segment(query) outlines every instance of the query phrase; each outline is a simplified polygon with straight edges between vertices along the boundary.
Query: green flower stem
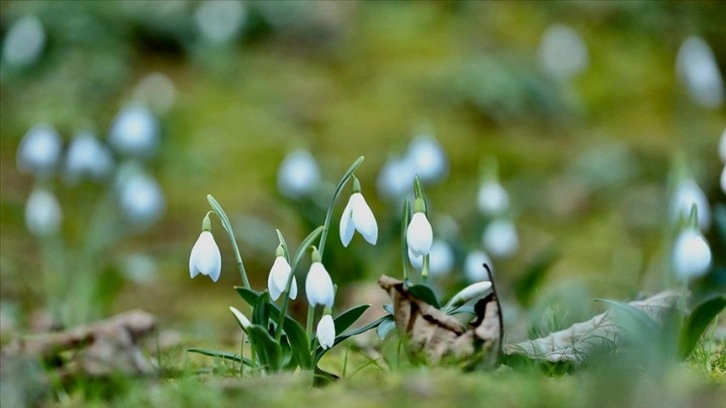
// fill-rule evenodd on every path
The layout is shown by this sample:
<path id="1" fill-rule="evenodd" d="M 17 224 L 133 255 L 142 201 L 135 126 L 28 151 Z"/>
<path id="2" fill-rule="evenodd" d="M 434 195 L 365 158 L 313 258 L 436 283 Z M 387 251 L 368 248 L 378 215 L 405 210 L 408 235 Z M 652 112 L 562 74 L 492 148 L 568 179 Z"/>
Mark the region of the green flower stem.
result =
<path id="1" fill-rule="evenodd" d="M 242 334 L 242 339 L 240 345 L 240 377 L 244 377 L 244 351 L 245 335 L 244 330 Z"/>
<path id="2" fill-rule="evenodd" d="M 219 217 L 222 224 L 227 233 L 233 248 L 235 256 L 237 267 L 240 273 L 243 282 L 243 286 L 247 289 L 251 289 L 239 248 L 237 244 L 236 240 L 230 221 L 222 207 L 212 195 L 207 195 L 208 202 L 218 217 Z"/>
<path id="3" fill-rule="evenodd" d="M 319 241 L 318 249 L 322 257 L 324 251 L 328 233 L 329 233 L 333 210 L 335 203 L 342 190 L 354 173 L 364 160 L 364 156 L 360 156 L 348 169 L 343 176 L 338 184 L 328 207 L 324 224 L 324 228 Z"/>
<path id="4" fill-rule="evenodd" d="M 421 278 L 423 283 L 426 284 L 428 280 L 429 272 L 429 254 L 425 255 L 423 259 L 423 263 L 421 271 Z"/>
<path id="5" fill-rule="evenodd" d="M 312 339 L 313 337 L 313 323 L 315 311 L 313 306 L 308 306 L 307 318 L 306 325 L 306 333 L 308 337 L 308 339 Z M 314 352 L 315 348 L 312 348 L 313 352 Z"/>
<path id="6" fill-rule="evenodd" d="M 408 282 L 410 275 L 410 270 L 408 258 L 407 237 L 407 230 L 411 215 L 410 206 L 410 201 L 406 199 L 403 205 L 402 221 L 401 236 L 401 248 L 403 268 L 403 278 L 404 282 Z"/>

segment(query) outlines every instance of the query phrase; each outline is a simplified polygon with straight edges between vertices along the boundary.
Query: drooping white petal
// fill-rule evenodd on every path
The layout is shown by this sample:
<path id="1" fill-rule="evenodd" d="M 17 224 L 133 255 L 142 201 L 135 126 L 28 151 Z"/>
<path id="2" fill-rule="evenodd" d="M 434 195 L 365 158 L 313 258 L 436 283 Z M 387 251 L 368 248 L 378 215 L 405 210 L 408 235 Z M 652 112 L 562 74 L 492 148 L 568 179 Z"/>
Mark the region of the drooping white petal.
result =
<path id="1" fill-rule="evenodd" d="M 454 267 L 454 255 L 450 246 L 444 240 L 434 240 L 429 256 L 429 272 L 432 277 L 447 275 Z"/>
<path id="2" fill-rule="evenodd" d="M 305 286 L 308 303 L 312 306 L 321 305 L 329 307 L 332 307 L 334 299 L 334 289 L 331 277 L 321 262 L 313 262 L 306 278 Z"/>
<path id="3" fill-rule="evenodd" d="M 409 247 L 407 253 L 408 251 L 408 255 L 411 265 L 416 269 L 421 269 L 423 265 L 423 256 L 421 255 L 417 255 L 413 254 L 410 247 Z"/>
<path id="4" fill-rule="evenodd" d="M 18 166 L 21 171 L 28 171 L 41 176 L 46 176 L 52 173 L 56 166 L 60 157 L 62 145 L 61 137 L 52 126 L 45 124 L 39 124 L 30 129 L 24 136 L 19 145 L 17 155 L 17 160 Z"/>
<path id="5" fill-rule="evenodd" d="M 64 176 L 67 181 L 73 183 L 85 177 L 89 177 L 95 180 L 99 180 L 105 177 L 110 173 L 113 166 L 113 159 L 109 150 L 90 132 L 81 132 L 75 136 L 68 149 L 65 161 L 64 172 Z"/>
<path id="6" fill-rule="evenodd" d="M 561 80 L 565 80 L 585 70 L 589 63 L 588 49 L 580 34 L 572 28 L 566 25 L 560 24 L 554 24 L 547 29 L 543 35 L 538 50 L 538 57 L 540 66 L 548 75 Z"/>
<path id="7" fill-rule="evenodd" d="M 498 215 L 505 211 L 509 206 L 509 198 L 508 194 L 504 188 L 500 183 L 493 181 L 486 181 L 480 187 L 477 196 L 477 202 L 478 208 L 483 215 Z"/>
<path id="8" fill-rule="evenodd" d="M 485 249 L 495 257 L 505 258 L 514 254 L 518 248 L 519 241 L 515 226 L 510 220 L 500 219 L 491 222 L 485 230 L 482 236 L 482 244 Z"/>
<path id="9" fill-rule="evenodd" d="M 392 158 L 388 160 L 380 170 L 377 180 L 377 189 L 382 196 L 389 199 L 399 199 L 407 195 L 412 191 L 413 186 L 412 181 L 416 174 L 416 168 L 412 160 L 408 156 L 401 158 Z"/>
<path id="10" fill-rule="evenodd" d="M 678 51 L 676 62 L 676 68 L 679 76 L 686 87 L 690 97 L 693 101 L 706 108 L 718 108 L 724 103 L 724 86 L 723 79 L 713 52 L 709 45 L 699 36 L 690 36 L 683 43 Z"/>
<path id="11" fill-rule="evenodd" d="M 32 192 L 28 199 L 25 210 L 25 219 L 28 230 L 33 234 L 37 236 L 46 236 L 54 234 L 58 231 L 62 218 L 61 208 L 55 196 L 49 191 L 42 189 L 37 189 Z"/>
<path id="12" fill-rule="evenodd" d="M 230 306 L 229 309 L 233 314 L 238 323 L 242 329 L 246 330 L 251 324 L 251 323 L 247 317 L 240 311 L 237 308 Z"/>
<path id="13" fill-rule="evenodd" d="M 202 231 L 198 239 L 192 249 L 190 256 L 190 275 L 193 279 L 199 273 L 209 276 L 215 282 L 218 280 L 221 272 L 221 255 L 218 247 L 210 231 Z"/>
<path id="14" fill-rule="evenodd" d="M 676 239 L 674 243 L 672 255 L 673 269 L 677 278 L 681 280 L 689 280 L 703 276 L 711 265 L 712 257 L 711 251 L 703 235 L 698 231 L 689 228 L 681 232 Z"/>
<path id="15" fill-rule="evenodd" d="M 374 215 L 361 193 L 353 193 L 348 201 L 352 211 L 352 219 L 356 229 L 368 243 L 375 245 L 377 241 L 378 233 L 377 223 Z"/>
<path id="16" fill-rule="evenodd" d="M 408 227 L 406 237 L 408 246 L 414 256 L 425 256 L 430 252 L 433 241 L 433 233 L 432 228 L 426 216 L 423 212 L 414 213 Z"/>
<path id="17" fill-rule="evenodd" d="M 213 0 L 201 2 L 194 13 L 194 21 L 197 31 L 199 31 L 205 41 L 212 43 L 224 43 L 232 40 L 238 35 L 240 28 L 244 25 L 247 15 L 244 3 L 239 1 L 230 1 Z"/>
<path id="18" fill-rule="evenodd" d="M 344 247 L 347 247 L 351 241 L 355 231 L 355 226 L 352 217 L 352 200 L 349 200 L 342 214 L 339 229 L 341 241 Z"/>
<path id="19" fill-rule="evenodd" d="M 493 264 L 490 258 L 485 252 L 478 250 L 471 252 L 466 256 L 464 266 L 464 273 L 468 282 L 475 282 L 488 280 L 488 275 L 483 265 L 487 264 L 493 272 Z"/>
<path id="20" fill-rule="evenodd" d="M 268 279 L 268 288 L 270 295 L 273 300 L 277 300 L 284 291 L 286 287 L 288 279 L 291 273 L 291 268 L 284 256 L 278 256 L 275 261 L 270 271 Z M 291 284 L 290 299 L 296 299 L 297 295 L 297 285 L 296 280 L 293 276 L 293 280 Z"/>
<path id="21" fill-rule="evenodd" d="M 321 319 L 318 324 L 316 331 L 316 336 L 319 342 L 323 349 L 327 349 L 331 348 L 334 344 L 336 334 L 334 322 L 330 314 L 325 314 Z"/>
<path id="22" fill-rule="evenodd" d="M 299 149 L 289 153 L 283 160 L 278 171 L 277 178 L 278 187 L 281 193 L 288 197 L 295 199 L 311 194 L 320 182 L 320 171 L 317 163 L 315 159 L 308 151 Z"/>
<path id="23" fill-rule="evenodd" d="M 160 136 L 159 125 L 156 118 L 150 110 L 141 104 L 134 104 L 123 108 L 118 114 L 112 123 L 109 136 L 109 141 L 111 145 L 121 153 L 143 158 L 150 157 L 156 152 Z"/>
<path id="24" fill-rule="evenodd" d="M 151 224 L 160 218 L 164 212 L 165 204 L 164 195 L 155 179 L 140 169 L 129 167 L 120 171 L 117 182 L 117 192 L 120 206 L 124 214 L 131 223 L 141 226 Z"/>
<path id="25" fill-rule="evenodd" d="M 711 212 L 707 197 L 703 191 L 693 179 L 687 179 L 682 181 L 676 186 L 671 199 L 669 210 L 672 223 L 677 223 L 681 218 L 686 219 L 689 217 L 692 207 L 695 203 L 698 213 L 698 223 L 701 230 L 705 231 L 711 226 Z"/>
<path id="26" fill-rule="evenodd" d="M 23 67 L 28 66 L 34 63 L 42 53 L 46 40 L 45 32 L 41 22 L 35 15 L 30 15 L 21 18 L 13 23 L 9 28 L 4 39 L 2 50 L 2 58 L 4 62 L 17 67 Z"/>
<path id="27" fill-rule="evenodd" d="M 412 162 L 415 169 L 415 174 L 417 174 L 423 182 L 434 182 L 445 178 L 448 173 L 448 160 L 445 152 L 442 147 L 432 135 L 424 134 L 415 138 L 410 144 L 407 155 Z"/>

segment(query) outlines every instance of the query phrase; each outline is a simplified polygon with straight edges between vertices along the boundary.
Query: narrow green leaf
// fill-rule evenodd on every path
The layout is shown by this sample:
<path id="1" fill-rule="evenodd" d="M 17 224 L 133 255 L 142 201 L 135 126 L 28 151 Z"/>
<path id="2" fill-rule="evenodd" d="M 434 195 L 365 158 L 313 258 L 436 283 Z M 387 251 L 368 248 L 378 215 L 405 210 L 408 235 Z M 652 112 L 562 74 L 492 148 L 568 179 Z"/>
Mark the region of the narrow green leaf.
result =
<path id="1" fill-rule="evenodd" d="M 423 301 L 433 306 L 438 309 L 441 307 L 432 289 L 425 285 L 414 285 L 407 288 L 409 293 L 418 299 Z"/>
<path id="2" fill-rule="evenodd" d="M 388 333 L 393 330 L 396 326 L 394 321 L 393 316 L 389 315 L 387 319 L 383 320 L 379 325 L 376 330 L 377 335 L 380 340 L 384 340 Z"/>
<path id="3" fill-rule="evenodd" d="M 333 347 L 350 337 L 357 335 L 378 327 L 383 321 L 389 318 L 389 315 L 377 319 L 377 320 L 359 328 L 343 334 L 338 335 L 335 339 Z M 320 359 L 329 349 L 324 349 L 320 346 L 318 346 L 315 352 L 314 365 L 316 365 Z"/>
<path id="4" fill-rule="evenodd" d="M 282 361 L 282 351 L 280 346 L 270 334 L 267 330 L 267 328 L 259 325 L 253 324 L 247 328 L 248 335 L 251 343 L 255 346 L 258 358 L 263 365 L 274 372 L 279 371 Z"/>
<path id="5" fill-rule="evenodd" d="M 307 250 L 320 235 L 324 231 L 324 226 L 320 226 L 314 230 L 303 240 L 298 249 L 295 255 L 294 261 L 291 266 L 293 273 L 305 255 Z"/>
<path id="6" fill-rule="evenodd" d="M 242 362 L 246 366 L 251 367 L 255 367 L 256 365 L 252 360 L 245 358 L 240 357 L 240 355 L 222 351 L 218 351 L 198 348 L 190 348 L 185 351 L 200 354 L 213 357 L 221 358 L 237 362 Z"/>
<path id="7" fill-rule="evenodd" d="M 705 300 L 696 306 L 687 318 L 681 332 L 680 339 L 680 348 L 681 356 L 684 358 L 689 356 L 704 333 L 712 322 L 726 306 L 726 295 L 716 295 Z"/>
<path id="8" fill-rule="evenodd" d="M 253 307 L 256 303 L 260 295 L 260 293 L 254 290 L 238 286 L 235 286 L 234 288 L 250 307 Z"/>
<path id="9" fill-rule="evenodd" d="M 625 316 L 629 317 L 635 322 L 639 324 L 653 334 L 658 331 L 660 325 L 655 320 L 642 310 L 635 307 L 627 303 L 625 303 L 608 299 L 595 299 L 595 301 L 599 301 L 607 304 L 613 307 L 613 309 L 621 312 Z"/>
<path id="10" fill-rule="evenodd" d="M 356 322 L 360 317 L 371 305 L 359 305 L 343 312 L 334 318 L 335 330 L 336 333 L 342 333 Z"/>
<path id="11" fill-rule="evenodd" d="M 267 293 L 263 292 L 258 298 L 253 306 L 252 317 L 252 323 L 259 325 L 263 327 L 268 328 L 269 324 L 269 319 L 270 299 Z"/>

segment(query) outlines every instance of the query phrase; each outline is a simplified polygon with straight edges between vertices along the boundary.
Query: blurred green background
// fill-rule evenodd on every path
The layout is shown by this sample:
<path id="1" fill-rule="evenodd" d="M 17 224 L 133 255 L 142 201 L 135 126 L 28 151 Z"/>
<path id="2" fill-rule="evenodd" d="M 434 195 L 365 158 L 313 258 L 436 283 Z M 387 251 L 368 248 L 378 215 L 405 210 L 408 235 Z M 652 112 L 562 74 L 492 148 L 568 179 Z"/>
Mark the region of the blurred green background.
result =
<path id="1" fill-rule="evenodd" d="M 215 285 L 205 278 L 189 279 L 187 260 L 208 207 L 205 196 L 210 192 L 222 203 L 235 225 L 253 287 L 264 288 L 277 243 L 273 228 L 279 228 L 294 248 L 312 228 L 311 215 L 322 224 L 322 214 L 313 203 L 289 200 L 276 189 L 277 170 L 285 154 L 297 148 L 307 149 L 319 162 L 323 179 L 332 185 L 359 155 L 367 157 L 357 174 L 378 221 L 382 239 L 374 249 L 358 238 L 344 251 L 337 236 L 337 220 L 348 194 L 339 202 L 328 247 L 328 268 L 337 283 L 362 280 L 372 284 L 381 272 L 400 277 L 398 203 L 381 198 L 376 188 L 379 171 L 390 157 L 403 154 L 420 128 L 430 129 L 447 154 L 450 169 L 444 181 L 427 186 L 435 235 L 456 220 L 455 251 L 459 275 L 465 252 L 480 247 L 482 219 L 475 207 L 482 160 L 490 155 L 498 158 L 500 179 L 510 196 L 520 242 L 516 256 L 494 263 L 506 294 L 534 260 L 551 250 L 559 254 L 544 280 L 538 283 L 535 300 L 564 313 L 568 321 L 589 316 L 591 297 L 633 298 L 640 290 L 662 290 L 670 262 L 669 179 L 676 156 L 684 157 L 688 171 L 706 193 L 714 209 L 725 200 L 719 185 L 718 137 L 726 126 L 723 104 L 707 108 L 693 101 L 676 71 L 676 57 L 683 40 L 696 34 L 710 46 L 722 73 L 726 64 L 726 8 L 721 2 L 567 2 L 249 1 L 212 16 L 212 26 L 234 24 L 230 34 L 221 40 L 200 24 L 201 1 L 133 1 L 81 2 L 3 1 L 0 5 L 0 32 L 5 40 L 15 21 L 32 14 L 41 21 L 46 41 L 36 60 L 22 68 L 3 62 L 0 78 L 0 181 L 2 189 L 0 220 L 0 296 L 18 327 L 30 325 L 32 313 L 43 308 L 43 289 L 38 285 L 41 256 L 38 241 L 25 230 L 24 209 L 34 178 L 17 170 L 16 151 L 23 134 L 39 122 L 51 123 L 67 142 L 79 130 L 90 129 L 106 141 L 111 121 L 123 106 L 140 98 L 154 109 L 162 129 L 158 155 L 147 165 L 165 193 L 164 218 L 107 249 L 93 261 L 103 287 L 99 308 L 103 315 L 137 306 L 160 316 L 165 325 L 196 328 L 200 333 L 233 333 L 226 306 L 240 304 L 230 286 L 240 284 L 230 247 L 218 223 L 213 228 L 223 256 L 222 279 Z M 552 77 L 538 58 L 545 32 L 555 23 L 571 27 L 586 45 L 587 63 L 567 79 Z M 57 179 L 55 189 L 64 214 L 62 235 L 71 247 L 81 242 L 90 212 L 101 199 L 101 186 L 90 182 L 69 187 Z M 159 72 L 174 85 L 167 99 L 138 87 L 144 78 Z M 130 279 L 124 271 L 134 253 L 153 273 L 143 279 Z M 724 241 L 713 226 L 708 234 L 717 267 L 723 264 Z M 324 189 L 320 200 L 326 206 L 331 192 Z"/>

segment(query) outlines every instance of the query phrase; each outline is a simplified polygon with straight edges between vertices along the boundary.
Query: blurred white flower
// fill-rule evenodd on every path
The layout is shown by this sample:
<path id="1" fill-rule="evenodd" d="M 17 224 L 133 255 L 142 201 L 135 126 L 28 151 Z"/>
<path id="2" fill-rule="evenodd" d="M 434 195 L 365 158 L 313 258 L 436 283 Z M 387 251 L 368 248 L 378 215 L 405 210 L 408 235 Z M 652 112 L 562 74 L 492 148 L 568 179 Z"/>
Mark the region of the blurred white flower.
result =
<path id="1" fill-rule="evenodd" d="M 692 100 L 696 103 L 707 108 L 718 108 L 723 104 L 724 96 L 724 86 L 722 77 L 712 50 L 704 40 L 697 36 L 689 36 L 679 48 L 676 60 L 676 69 L 680 78 L 684 83 Z"/>
<path id="2" fill-rule="evenodd" d="M 378 234 L 378 228 L 375 217 L 362 194 L 360 192 L 356 192 L 351 195 L 342 215 L 339 227 L 341 241 L 344 247 L 347 247 L 352 239 L 355 229 L 359 232 L 364 239 L 372 245 L 376 245 Z"/>
<path id="3" fill-rule="evenodd" d="M 416 168 L 412 160 L 407 157 L 401 158 L 390 158 L 380 170 L 377 181 L 377 188 L 381 196 L 390 199 L 399 199 L 411 193 L 413 186 L 412 181 L 416 174 Z"/>
<path id="4" fill-rule="evenodd" d="M 477 282 L 487 280 L 489 279 L 487 272 L 483 265 L 487 264 L 492 271 L 494 270 L 492 261 L 486 253 L 480 250 L 476 250 L 468 253 L 465 259 L 464 266 L 464 272 L 466 280 L 470 282 Z"/>
<path id="5" fill-rule="evenodd" d="M 32 64 L 37 61 L 43 50 L 46 41 L 44 29 L 40 20 L 35 15 L 30 15 L 19 19 L 11 25 L 4 39 L 2 57 L 4 61 L 11 65 L 19 67 L 24 67 Z"/>
<path id="6" fill-rule="evenodd" d="M 412 217 L 406 232 L 406 238 L 408 247 L 412 255 L 417 256 L 425 256 L 430 253 L 433 242 L 433 233 L 432 228 L 424 212 L 415 212 Z"/>
<path id="7" fill-rule="evenodd" d="M 278 187 L 281 193 L 288 197 L 293 199 L 308 195 L 313 192 L 320 182 L 320 171 L 317 163 L 313 156 L 307 151 L 299 149 L 288 154 L 283 160 L 278 171 L 277 178 Z"/>
<path id="8" fill-rule="evenodd" d="M 724 163 L 726 163 L 726 128 L 725 128 L 721 135 L 718 151 L 719 151 L 719 156 Z"/>
<path id="9" fill-rule="evenodd" d="M 416 269 L 422 269 L 424 257 L 421 255 L 414 255 L 412 252 L 410 247 L 409 246 L 407 251 L 409 259 L 409 260 L 412 266 Z"/>
<path id="10" fill-rule="evenodd" d="M 268 290 L 272 300 L 277 300 L 286 289 L 287 281 L 291 273 L 291 267 L 284 256 L 277 256 L 270 271 L 268 278 Z M 293 276 L 289 297 L 291 299 L 296 299 L 298 290 L 296 280 Z"/>
<path id="11" fill-rule="evenodd" d="M 162 192 L 157 182 L 149 175 L 145 174 L 142 170 L 128 167 L 119 172 L 117 183 L 117 192 L 120 206 L 126 216 L 133 224 L 140 225 L 150 224 L 158 220 L 163 213 L 165 206 L 165 200 Z"/>
<path id="12" fill-rule="evenodd" d="M 141 104 L 132 104 L 123 108 L 114 119 L 111 126 L 109 137 L 110 143 L 118 152 L 136 157 L 146 158 L 151 156 L 156 152 L 159 141 L 160 134 L 159 124 L 156 118 L 150 110 Z"/>
<path id="13" fill-rule="evenodd" d="M 549 26 L 542 37 L 538 51 L 538 57 L 541 68 L 548 74 L 555 78 L 562 80 L 566 80 L 584 71 L 589 66 L 589 59 L 587 46 L 579 33 L 569 26 L 561 24 L 556 24 Z"/>
<path id="14" fill-rule="evenodd" d="M 176 98 L 176 87 L 170 78 L 161 72 L 155 72 L 147 75 L 139 82 L 134 90 L 134 99 L 142 102 L 158 113 L 163 114 L 169 111 L 174 105 Z"/>
<path id="15" fill-rule="evenodd" d="M 672 223 L 678 223 L 681 218 L 685 219 L 689 216 L 692 206 L 695 204 L 698 209 L 698 221 L 700 229 L 704 231 L 710 227 L 711 223 L 711 213 L 709 204 L 706 196 L 693 179 L 683 179 L 676 187 L 671 198 L 669 212 Z"/>
<path id="16" fill-rule="evenodd" d="M 46 176 L 52 174 L 60 158 L 62 143 L 60 136 L 52 126 L 45 124 L 39 124 L 30 129 L 24 136 L 19 145 L 17 155 L 17 162 L 20 170 L 34 173 L 37 176 Z"/>
<path id="17" fill-rule="evenodd" d="M 495 181 L 486 181 L 480 185 L 477 197 L 477 204 L 479 209 L 482 214 L 492 216 L 499 215 L 506 211 L 509 206 L 509 197 L 507 192 L 499 182 Z"/>
<path id="18" fill-rule="evenodd" d="M 445 178 L 448 173 L 448 160 L 442 147 L 435 138 L 429 135 L 423 135 L 415 137 L 409 146 L 407 155 L 414 168 L 414 174 L 418 175 L 422 182 L 434 182 Z M 410 184 L 411 179 L 407 180 Z"/>
<path id="19" fill-rule="evenodd" d="M 81 132 L 74 137 L 69 147 L 66 156 L 64 177 L 71 182 L 76 182 L 84 177 L 89 177 L 95 180 L 100 180 L 108 176 L 112 169 L 113 165 L 113 158 L 110 151 L 90 132 Z"/>
<path id="20" fill-rule="evenodd" d="M 331 348 L 334 344 L 336 334 L 334 322 L 330 314 L 325 314 L 321 319 L 318 324 L 316 331 L 316 336 L 320 344 L 323 349 L 327 349 Z"/>
<path id="21" fill-rule="evenodd" d="M 246 331 L 247 329 L 251 324 L 251 323 L 247 317 L 240 311 L 237 308 L 230 306 L 229 309 L 231 311 L 241 328 Z"/>
<path id="22" fill-rule="evenodd" d="M 726 194 L 726 166 L 724 166 L 724 167 L 721 174 L 720 181 L 720 185 L 723 193 Z"/>
<path id="23" fill-rule="evenodd" d="M 201 2 L 194 13 L 194 22 L 197 29 L 205 40 L 211 43 L 220 43 L 227 42 L 235 38 L 244 24 L 247 16 L 246 10 L 244 5 L 241 1 L 219 0 L 206 1 Z"/>
<path id="24" fill-rule="evenodd" d="M 505 258 L 514 254 L 518 248 L 519 243 L 518 236 L 515 226 L 511 221 L 504 219 L 499 219 L 491 222 L 486 228 L 482 236 L 482 246 L 493 256 L 499 258 Z"/>
<path id="25" fill-rule="evenodd" d="M 25 215 L 26 226 L 31 233 L 37 236 L 46 236 L 54 234 L 58 232 L 62 218 L 61 208 L 54 194 L 47 190 L 43 189 L 35 189 L 30 195 L 26 204 Z"/>
<path id="26" fill-rule="evenodd" d="M 306 295 L 310 306 L 322 305 L 328 307 L 332 307 L 334 299 L 334 289 L 331 277 L 321 262 L 317 261 L 313 261 L 306 278 Z"/>
<path id="27" fill-rule="evenodd" d="M 202 231 L 198 239 L 194 245 L 190 254 L 189 267 L 191 278 L 195 278 L 199 274 L 209 276 L 215 283 L 219 279 L 221 271 L 221 255 L 218 247 L 210 231 Z"/>
<path id="28" fill-rule="evenodd" d="M 133 253 L 124 257 L 122 261 L 121 268 L 125 277 L 138 284 L 146 284 L 155 280 L 158 275 L 158 269 L 156 261 L 153 256 L 143 253 Z"/>
<path id="29" fill-rule="evenodd" d="M 447 242 L 438 239 L 433 241 L 429 256 L 429 272 L 431 277 L 443 276 L 451 272 L 454 266 L 454 255 L 453 251 Z"/>
<path id="30" fill-rule="evenodd" d="M 676 277 L 680 280 L 691 280 L 702 276 L 707 272 L 712 260 L 711 251 L 704 237 L 698 230 L 691 228 L 687 228 L 679 233 L 674 243 L 672 254 L 673 269 Z"/>

